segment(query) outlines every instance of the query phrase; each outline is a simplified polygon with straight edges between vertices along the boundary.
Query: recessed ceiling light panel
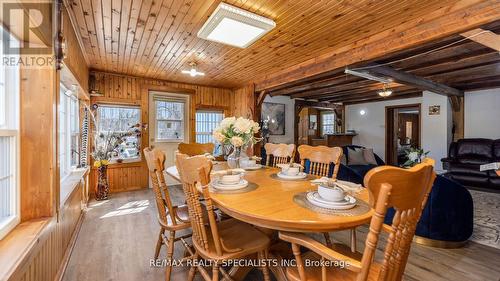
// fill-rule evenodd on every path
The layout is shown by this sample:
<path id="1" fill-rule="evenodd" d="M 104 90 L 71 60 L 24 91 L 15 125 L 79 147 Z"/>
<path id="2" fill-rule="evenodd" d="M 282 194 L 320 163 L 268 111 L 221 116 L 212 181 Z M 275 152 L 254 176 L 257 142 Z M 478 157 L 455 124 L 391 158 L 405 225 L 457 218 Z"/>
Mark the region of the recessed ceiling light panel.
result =
<path id="1" fill-rule="evenodd" d="M 198 33 L 198 37 L 204 39 L 229 45 L 241 48 L 246 48 L 271 30 L 276 26 L 275 22 L 272 20 L 247 11 L 221 2 L 219 5 L 205 23 Z"/>

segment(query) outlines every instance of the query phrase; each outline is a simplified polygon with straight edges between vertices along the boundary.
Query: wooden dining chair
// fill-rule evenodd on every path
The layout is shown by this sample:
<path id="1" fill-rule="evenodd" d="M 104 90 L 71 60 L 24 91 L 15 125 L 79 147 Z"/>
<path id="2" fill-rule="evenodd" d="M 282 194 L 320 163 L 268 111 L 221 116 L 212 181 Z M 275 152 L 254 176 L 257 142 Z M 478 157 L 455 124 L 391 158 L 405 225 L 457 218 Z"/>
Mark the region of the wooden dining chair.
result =
<path id="1" fill-rule="evenodd" d="M 276 167 L 277 164 L 286 164 L 293 160 L 295 153 L 295 144 L 282 144 L 266 143 L 264 146 L 266 153 L 266 166 Z"/>
<path id="2" fill-rule="evenodd" d="M 213 154 L 215 146 L 213 143 L 185 143 L 183 142 L 178 144 L 178 152 L 184 154 L 191 156 L 200 155 L 202 155 L 206 153 Z"/>
<path id="3" fill-rule="evenodd" d="M 200 263 L 194 264 L 189 271 L 188 280 L 193 280 L 196 271 L 199 271 L 202 277 L 207 281 L 211 280 L 215 281 L 219 280 L 219 270 L 225 278 L 232 280 L 227 273 L 220 265 L 227 260 L 241 259 L 251 255 L 256 255 L 260 259 L 267 257 L 267 250 L 270 244 L 270 238 L 251 225 L 234 219 L 229 219 L 217 222 L 214 212 L 214 206 L 211 199 L 209 191 L 210 173 L 212 169 L 212 162 L 205 157 L 199 156 L 190 157 L 182 154 L 177 154 L 176 163 L 187 201 L 188 209 L 193 231 L 192 240 L 195 252 L 191 253 L 195 262 L 198 259 L 204 259 L 211 262 L 212 266 L 212 277 Z M 268 266 L 264 265 L 261 268 L 266 281 L 270 280 L 269 271 Z M 206 208 L 208 214 L 207 218 L 201 215 L 204 208 Z M 202 204 L 199 199 L 204 199 Z"/>
<path id="4" fill-rule="evenodd" d="M 336 179 L 340 165 L 340 161 L 343 154 L 342 148 L 338 147 L 315 146 L 305 145 L 300 145 L 298 148 L 298 152 L 301 160 L 301 164 L 304 168 L 307 160 L 309 161 L 309 167 L 308 171 L 310 175 L 311 174 L 323 177 L 329 177 L 330 165 L 333 164 L 334 166 L 333 173 L 331 178 Z"/>
<path id="5" fill-rule="evenodd" d="M 297 148 L 299 155 L 302 167 L 306 167 L 306 162 L 309 161 L 309 168 L 305 170 L 310 174 L 322 177 L 329 177 L 330 167 L 332 163 L 334 166 L 333 173 L 331 177 L 332 179 L 336 179 L 340 165 L 340 161 L 343 154 L 342 148 L 338 147 L 315 146 L 305 145 L 301 145 Z M 351 248 L 353 252 L 356 251 L 356 229 L 350 229 L 351 243 Z M 330 247 L 333 245 L 329 233 L 323 233 L 326 243 Z"/>
<path id="6" fill-rule="evenodd" d="M 176 237 L 176 232 L 185 229 L 189 229 L 191 225 L 189 220 L 188 209 L 187 205 L 175 206 L 171 200 L 167 185 L 166 185 L 164 176 L 165 164 L 165 155 L 161 150 L 157 149 L 145 148 L 144 152 L 153 189 L 158 213 L 158 221 L 160 225 L 160 230 L 155 250 L 155 259 L 158 259 L 160 250 L 163 244 L 167 246 L 167 260 L 171 261 L 173 257 L 175 242 L 191 236 L 191 234 L 183 235 L 185 236 Z M 171 263 L 168 263 L 166 269 L 166 280 L 169 281 L 172 269 Z M 164 233 L 168 231 L 168 236 Z"/>
<path id="7" fill-rule="evenodd" d="M 280 232 L 279 236 L 282 240 L 290 242 L 297 262 L 297 267 L 287 267 L 286 273 L 289 280 L 320 280 L 324 281 L 331 280 L 354 280 L 358 281 L 373 280 L 394 281 L 401 280 L 404 272 L 416 227 L 430 192 L 436 176 L 430 161 L 426 161 L 409 169 L 405 169 L 389 166 L 380 166 L 369 171 L 365 177 L 364 182 L 370 193 L 370 203 L 374 209 L 374 213 L 370 223 L 369 232 L 366 239 L 364 251 L 360 259 L 355 259 L 352 255 L 342 254 L 303 234 Z M 381 230 L 387 232 L 388 236 L 382 263 L 374 262 L 376 248 Z M 316 259 L 320 261 L 342 262 L 349 263 L 347 267 L 342 268 L 333 266 L 305 267 L 303 263 L 304 258 L 311 259 Z M 396 210 L 391 226 L 384 225 L 385 214 L 391 206 Z M 300 249 L 301 245 L 313 251 L 302 255 Z"/>

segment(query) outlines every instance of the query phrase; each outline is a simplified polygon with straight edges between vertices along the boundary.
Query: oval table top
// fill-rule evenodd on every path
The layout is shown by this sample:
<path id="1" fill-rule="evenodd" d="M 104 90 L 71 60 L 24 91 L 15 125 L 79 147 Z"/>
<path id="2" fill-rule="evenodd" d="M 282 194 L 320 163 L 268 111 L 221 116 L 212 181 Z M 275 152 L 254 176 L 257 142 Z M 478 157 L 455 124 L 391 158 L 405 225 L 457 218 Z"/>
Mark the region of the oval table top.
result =
<path id="1" fill-rule="evenodd" d="M 262 227 L 277 230 L 297 232 L 327 232 L 351 228 L 369 222 L 373 214 L 373 209 L 361 215 L 349 216 L 343 216 L 331 214 L 322 214 L 303 207 L 294 202 L 294 195 L 303 192 L 309 191 L 314 189 L 309 180 L 301 180 L 297 181 L 283 180 L 272 178 L 271 175 L 279 172 L 279 169 L 266 167 L 255 171 L 246 171 L 245 179 L 257 185 L 257 189 L 242 193 L 221 193 L 211 192 L 210 195 L 215 204 L 225 213 L 239 220 Z M 369 195 L 368 190 L 364 189 L 355 196 L 368 203 Z M 179 179 L 179 175 L 175 166 L 167 168 L 166 172 L 174 178 Z M 214 165 L 215 170 L 223 169 L 225 165 Z"/>

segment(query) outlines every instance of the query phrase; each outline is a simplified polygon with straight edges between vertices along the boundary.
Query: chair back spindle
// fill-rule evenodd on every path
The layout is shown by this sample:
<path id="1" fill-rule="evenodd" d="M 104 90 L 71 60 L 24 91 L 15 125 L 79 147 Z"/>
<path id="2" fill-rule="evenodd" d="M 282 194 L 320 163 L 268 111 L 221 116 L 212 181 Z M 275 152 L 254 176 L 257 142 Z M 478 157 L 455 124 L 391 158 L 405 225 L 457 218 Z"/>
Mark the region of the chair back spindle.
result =
<path id="1" fill-rule="evenodd" d="M 387 209 L 393 207 L 396 211 L 392 223 L 384 252 L 384 257 L 378 279 L 386 281 L 401 280 L 403 275 L 416 227 L 426 203 L 436 175 L 433 170 L 433 160 L 429 159 L 409 169 L 404 169 L 388 166 L 378 167 L 369 171 L 365 177 L 364 184 L 370 192 L 371 203 L 374 208 L 375 212 L 370 224 L 370 230 L 366 240 L 362 261 L 362 269 L 357 280 L 366 280 L 376 247 Z"/>
<path id="2" fill-rule="evenodd" d="M 196 247 L 209 251 L 209 245 L 213 243 L 217 255 L 222 257 L 223 251 L 222 244 L 219 236 L 216 218 L 214 212 L 214 206 L 210 197 L 208 186 L 210 182 L 210 175 L 212 168 L 212 162 L 204 156 L 196 156 L 190 157 L 184 154 L 177 154 L 176 159 L 176 163 L 179 174 L 186 197 L 186 202 L 188 206 L 189 216 L 191 221 L 193 232 L 192 240 Z M 208 215 L 208 222 L 203 214 L 203 206 L 200 199 L 203 199 Z M 210 225 L 207 230 L 206 225 Z"/>
<path id="3" fill-rule="evenodd" d="M 329 175 L 330 165 L 334 163 L 334 168 L 332 176 L 334 180 L 337 176 L 340 165 L 340 160 L 343 154 L 342 148 L 338 147 L 314 146 L 306 145 L 302 145 L 298 147 L 299 156 L 301 160 L 301 164 L 304 168 L 307 160 L 309 160 L 309 173 L 314 175 L 327 177 Z"/>
<path id="4" fill-rule="evenodd" d="M 145 148 L 144 153 L 147 165 L 150 178 L 155 196 L 155 201 L 157 206 L 158 212 L 158 218 L 163 224 L 167 225 L 170 220 L 173 225 L 177 224 L 177 220 L 175 216 L 174 207 L 172 203 L 170 195 L 165 180 L 164 174 L 165 166 L 165 162 L 166 156 L 161 150 L 157 149 Z"/>
<path id="5" fill-rule="evenodd" d="M 295 155 L 295 144 L 282 144 L 266 143 L 264 146 L 266 153 L 266 166 L 276 167 L 277 164 L 286 164 L 293 160 Z M 271 155 L 273 160 L 271 164 Z"/>

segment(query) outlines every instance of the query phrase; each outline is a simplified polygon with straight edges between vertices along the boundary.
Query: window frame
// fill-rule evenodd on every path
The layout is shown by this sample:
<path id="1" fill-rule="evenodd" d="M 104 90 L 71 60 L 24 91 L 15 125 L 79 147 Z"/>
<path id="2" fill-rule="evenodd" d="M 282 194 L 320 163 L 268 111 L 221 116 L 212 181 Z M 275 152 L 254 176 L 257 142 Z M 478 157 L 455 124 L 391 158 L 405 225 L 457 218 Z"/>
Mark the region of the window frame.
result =
<path id="1" fill-rule="evenodd" d="M 336 132 L 336 123 L 335 125 L 336 119 L 336 115 L 334 111 L 321 111 L 320 114 L 321 126 L 320 130 L 320 135 L 323 136 L 327 134 L 326 132 L 325 134 L 325 127 L 328 126 L 328 127 L 332 126 L 333 128 L 333 134 L 337 133 Z M 324 119 L 324 115 L 332 115 L 334 116 L 333 121 L 333 123 L 325 125 Z"/>
<path id="2" fill-rule="evenodd" d="M 75 113 L 76 120 L 72 120 L 72 102 L 76 102 L 76 108 L 79 109 L 79 100 L 76 96 L 75 91 L 69 90 L 61 82 L 60 87 L 59 96 L 58 121 L 58 150 L 60 181 L 62 182 L 70 176 L 77 168 L 79 164 L 73 165 L 71 162 L 73 153 L 72 148 L 72 137 L 75 135 L 80 136 L 79 113 L 78 109 Z M 78 133 L 73 133 L 71 126 L 73 122 L 77 122 Z M 62 143 L 61 132 L 61 122 L 64 122 L 64 143 Z M 77 136 L 76 150 L 75 151 L 79 153 L 79 140 Z M 61 116 L 63 112 L 65 116 Z M 64 147 L 64 155 L 62 152 Z"/>
<path id="3" fill-rule="evenodd" d="M 179 143 L 184 142 L 187 133 L 189 136 L 189 100 L 186 98 L 171 96 L 153 96 L 154 110 L 154 142 L 159 143 Z M 171 119 L 158 119 L 158 110 L 157 106 L 158 102 L 183 103 L 183 120 Z M 158 138 L 158 127 L 159 121 L 181 122 L 183 134 L 180 138 L 176 139 L 162 139 Z"/>
<path id="4" fill-rule="evenodd" d="M 104 107 L 105 108 L 121 108 L 136 109 L 140 112 L 138 113 L 139 118 L 138 123 L 142 125 L 142 110 L 141 106 L 132 104 L 126 104 L 104 103 L 98 103 L 97 106 L 98 106 L 95 112 L 95 118 L 97 123 L 99 124 L 99 120 L 100 116 L 99 110 Z M 139 154 L 135 157 L 126 158 L 122 158 L 122 161 L 119 163 L 134 163 L 142 161 L 142 155 L 141 151 L 143 146 L 142 138 L 142 134 L 138 137 L 139 145 Z M 100 134 L 100 128 L 94 125 L 94 131 L 91 135 L 93 139 L 95 136 L 94 134 Z M 117 161 L 118 158 L 113 157 L 110 161 L 110 164 L 115 164 L 120 162 Z M 95 145 L 94 140 L 89 139 L 93 146 Z"/>
<path id="5" fill-rule="evenodd" d="M 9 168 L 10 174 L 6 176 L 12 178 L 11 185 L 13 190 L 10 200 L 10 210 L 13 214 L 0 222 L 0 241 L 13 229 L 20 223 L 21 214 L 20 209 L 20 123 L 20 66 L 8 67 L 0 65 L 1 70 L 1 74 L 4 78 L 3 89 L 3 104 L 2 104 L 5 116 L 3 124 L 0 124 L 0 137 L 10 137 L 10 142 L 9 146 L 10 152 Z M 10 40 L 14 40 L 14 43 L 19 44 L 19 40 L 10 33 Z M 0 24 L 0 36 L 4 37 L 5 30 Z M 3 43 L 0 41 L 0 54 L 4 55 L 3 48 Z M 7 84 L 7 81 L 12 82 Z"/>
<path id="6" fill-rule="evenodd" d="M 215 145 L 214 150 L 214 155 L 218 155 L 222 154 L 222 150 L 221 145 L 216 142 L 213 138 L 212 136 L 213 132 L 205 132 L 199 133 L 197 130 L 198 125 L 197 114 L 200 113 L 214 113 L 221 114 L 222 116 L 221 121 L 225 118 L 226 112 L 226 110 L 218 108 L 197 108 L 195 112 L 195 123 L 194 134 L 194 138 L 197 143 L 205 143 L 207 142 L 198 142 L 198 135 L 207 135 L 211 137 L 212 141 L 207 143 L 213 143 Z"/>

